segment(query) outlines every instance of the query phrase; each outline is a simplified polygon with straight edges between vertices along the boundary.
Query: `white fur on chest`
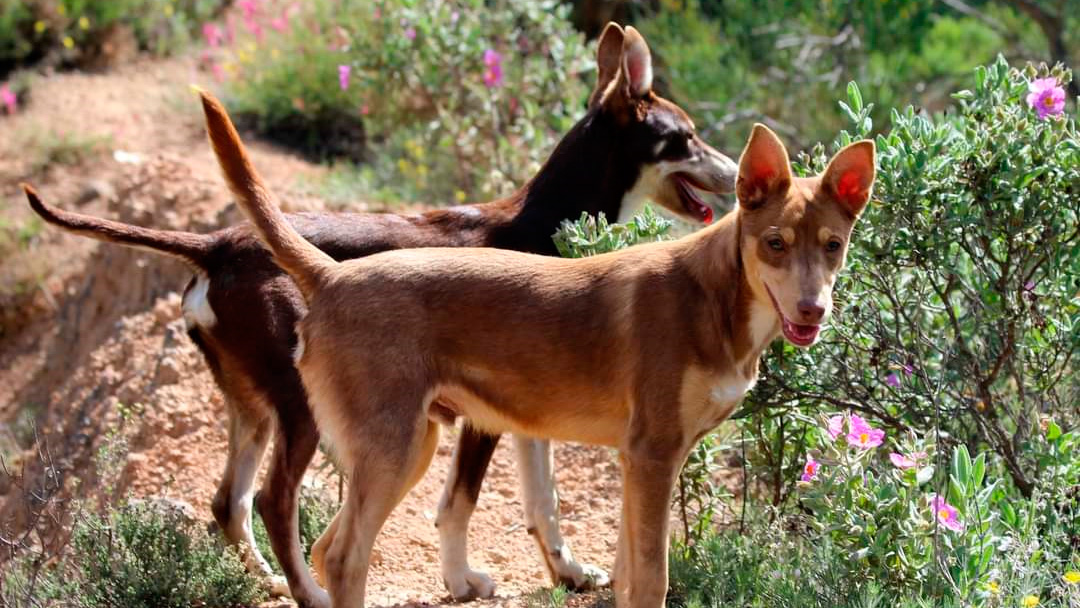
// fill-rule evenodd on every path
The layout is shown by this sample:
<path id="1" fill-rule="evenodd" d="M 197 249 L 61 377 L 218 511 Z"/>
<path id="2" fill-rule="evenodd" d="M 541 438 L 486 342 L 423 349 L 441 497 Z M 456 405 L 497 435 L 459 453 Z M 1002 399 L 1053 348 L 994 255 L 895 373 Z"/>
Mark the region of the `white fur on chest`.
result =
<path id="1" fill-rule="evenodd" d="M 756 377 L 750 378 L 746 378 L 736 375 L 721 378 L 713 385 L 710 392 L 710 396 L 714 404 L 721 405 L 734 405 L 743 398 L 745 394 L 753 388 L 757 381 Z"/>

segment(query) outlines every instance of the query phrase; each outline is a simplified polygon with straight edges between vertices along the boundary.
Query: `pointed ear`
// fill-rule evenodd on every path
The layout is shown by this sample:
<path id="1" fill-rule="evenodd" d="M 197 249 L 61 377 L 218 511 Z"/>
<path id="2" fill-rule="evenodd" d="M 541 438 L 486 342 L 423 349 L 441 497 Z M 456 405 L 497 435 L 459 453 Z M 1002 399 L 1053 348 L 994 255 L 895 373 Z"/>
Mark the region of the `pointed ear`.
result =
<path id="1" fill-rule="evenodd" d="M 588 106 L 591 108 L 602 100 L 604 94 L 612 81 L 618 76 L 622 63 L 624 32 L 622 28 L 614 22 L 609 22 L 600 37 L 597 49 L 597 58 L 598 76 L 596 85 L 589 98 Z"/>
<path id="2" fill-rule="evenodd" d="M 787 190 L 791 183 L 791 171 L 786 148 L 773 131 L 761 124 L 755 124 L 752 133 L 739 161 L 739 170 L 736 186 L 736 194 L 740 205 L 747 210 L 756 208 L 765 203 L 769 196 Z"/>
<path id="3" fill-rule="evenodd" d="M 858 216 L 867 204 L 876 173 L 875 152 L 875 143 L 871 140 L 862 140 L 848 145 L 839 151 L 831 160 L 822 177 L 822 183 L 829 195 L 833 197 L 854 216 Z"/>
<path id="4" fill-rule="evenodd" d="M 627 26 L 624 31 L 624 35 L 622 59 L 622 81 L 631 99 L 639 99 L 652 90 L 653 75 L 651 53 L 645 40 L 637 30 L 631 26 Z"/>

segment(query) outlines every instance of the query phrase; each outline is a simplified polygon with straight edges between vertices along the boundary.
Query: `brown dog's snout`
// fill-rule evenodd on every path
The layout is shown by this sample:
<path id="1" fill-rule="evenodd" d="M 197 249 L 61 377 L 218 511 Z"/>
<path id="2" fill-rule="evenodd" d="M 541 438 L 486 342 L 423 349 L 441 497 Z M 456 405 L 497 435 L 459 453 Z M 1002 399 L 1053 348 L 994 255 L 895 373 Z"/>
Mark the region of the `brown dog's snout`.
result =
<path id="1" fill-rule="evenodd" d="M 820 324 L 824 317 L 826 308 L 815 299 L 805 298 L 799 301 L 797 305 L 797 309 L 800 316 L 800 321 L 805 324 Z"/>

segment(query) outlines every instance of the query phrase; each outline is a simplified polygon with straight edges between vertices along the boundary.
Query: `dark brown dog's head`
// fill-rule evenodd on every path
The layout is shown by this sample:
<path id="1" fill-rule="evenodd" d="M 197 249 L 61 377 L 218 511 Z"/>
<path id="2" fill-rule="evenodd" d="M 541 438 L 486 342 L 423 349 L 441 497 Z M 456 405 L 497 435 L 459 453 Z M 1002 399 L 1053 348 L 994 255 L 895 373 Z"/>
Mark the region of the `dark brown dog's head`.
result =
<path id="1" fill-rule="evenodd" d="M 868 201 L 875 176 L 875 145 L 866 139 L 846 146 L 833 157 L 822 175 L 806 178 L 793 177 L 785 147 L 771 130 L 760 124 L 755 127 L 740 160 L 736 190 L 741 214 L 740 252 L 749 283 L 757 301 L 770 302 L 778 317 L 784 337 L 795 346 L 808 347 L 817 340 L 821 324 L 828 319 L 832 309 L 832 288 L 844 262 L 852 227 Z"/>
<path id="2" fill-rule="evenodd" d="M 710 223 L 714 212 L 698 192 L 729 193 L 734 189 L 737 167 L 733 161 L 707 144 L 697 135 L 694 123 L 679 106 L 655 94 L 652 89 L 653 74 L 650 50 L 641 34 L 631 26 L 624 28 L 609 22 L 601 36 L 597 52 L 598 82 L 590 97 L 589 108 L 611 117 L 631 136 L 623 143 L 631 149 L 624 151 L 638 160 L 638 178 L 623 199 L 623 213 L 635 210 L 646 200 L 652 200 L 678 215 L 696 221 Z"/>

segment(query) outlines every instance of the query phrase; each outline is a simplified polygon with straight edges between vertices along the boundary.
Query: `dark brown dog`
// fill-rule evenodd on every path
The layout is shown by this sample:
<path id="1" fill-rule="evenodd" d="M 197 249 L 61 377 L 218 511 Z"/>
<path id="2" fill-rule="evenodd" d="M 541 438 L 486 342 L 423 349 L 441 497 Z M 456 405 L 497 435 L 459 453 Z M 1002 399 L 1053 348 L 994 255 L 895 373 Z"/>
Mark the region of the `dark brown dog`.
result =
<path id="1" fill-rule="evenodd" d="M 294 326 L 306 308 L 292 281 L 274 263 L 249 224 L 205 235 L 153 230 L 67 212 L 47 205 L 28 189 L 31 206 L 45 221 L 85 236 L 178 256 L 196 271 L 184 294 L 183 309 L 192 340 L 199 346 L 227 400 L 229 416 L 229 452 L 224 475 L 213 503 L 214 516 L 231 542 L 247 544 L 250 568 L 269 575 L 269 567 L 254 547 L 250 519 L 254 479 L 270 436 L 276 434 L 270 472 L 256 501 L 294 598 L 303 606 L 325 606 L 327 596 L 313 581 L 304 563 L 298 540 L 296 503 L 299 484 L 317 446 L 318 436 L 293 358 L 296 341 Z M 696 137 L 693 124 L 681 109 L 651 93 L 651 60 L 646 42 L 634 29 L 608 24 L 598 47 L 599 78 L 586 115 L 563 139 L 538 174 L 511 197 L 490 203 L 450 208 L 417 215 L 335 214 L 292 214 L 287 219 L 298 232 L 336 260 L 345 260 L 395 248 L 485 246 L 555 255 L 551 237 L 562 219 L 601 212 L 614 219 L 649 198 L 678 214 L 699 221 L 711 220 L 711 212 L 694 191 L 729 192 L 734 186 L 735 164 Z M 467 567 L 466 530 L 497 437 L 466 427 L 461 436 L 438 515 L 443 578 L 454 598 L 490 597 L 495 587 L 488 577 Z M 602 570 L 576 563 L 559 533 L 549 442 L 518 438 L 527 529 L 535 537 L 553 582 L 579 587 L 607 580 Z"/>

